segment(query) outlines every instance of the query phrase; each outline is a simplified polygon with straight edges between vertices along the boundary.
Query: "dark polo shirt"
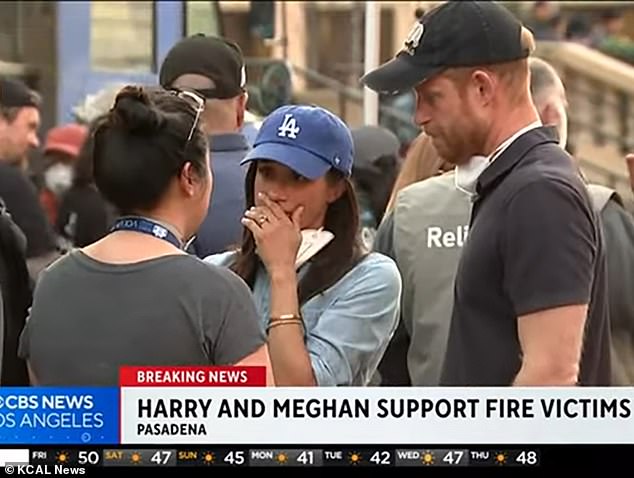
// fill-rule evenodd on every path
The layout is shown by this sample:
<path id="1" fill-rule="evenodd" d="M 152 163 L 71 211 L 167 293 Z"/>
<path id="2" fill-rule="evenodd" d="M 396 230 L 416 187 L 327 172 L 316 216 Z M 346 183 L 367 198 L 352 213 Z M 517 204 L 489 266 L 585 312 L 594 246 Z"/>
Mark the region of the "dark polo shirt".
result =
<path id="1" fill-rule="evenodd" d="M 500 386 L 511 385 L 522 364 L 521 351 L 518 335 L 518 317 L 539 311 L 567 305 L 589 304 L 579 381 L 581 385 L 608 385 L 610 381 L 610 342 L 607 301 L 606 257 L 599 220 L 594 210 L 587 190 L 571 158 L 558 145 L 555 130 L 546 126 L 527 131 L 514 141 L 481 175 L 478 180 L 468 239 L 463 250 L 455 283 L 455 301 L 441 385 L 465 385 Z"/>

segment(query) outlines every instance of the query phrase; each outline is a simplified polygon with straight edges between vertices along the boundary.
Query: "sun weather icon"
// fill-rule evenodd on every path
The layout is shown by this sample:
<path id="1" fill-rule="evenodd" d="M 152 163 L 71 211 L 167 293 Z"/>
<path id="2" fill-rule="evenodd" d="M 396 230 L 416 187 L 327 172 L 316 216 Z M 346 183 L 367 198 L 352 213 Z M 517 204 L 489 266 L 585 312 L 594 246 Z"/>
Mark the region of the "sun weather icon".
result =
<path id="1" fill-rule="evenodd" d="M 56 458 L 57 463 L 62 464 L 67 464 L 69 460 L 69 456 L 68 452 L 64 451 L 59 451 L 56 455 L 55 460 Z"/>
<path id="2" fill-rule="evenodd" d="M 348 459 L 350 463 L 350 464 L 355 465 L 359 464 L 362 460 L 362 457 L 360 453 L 356 452 L 350 452 L 348 455 Z"/>
<path id="3" fill-rule="evenodd" d="M 494 456 L 494 460 L 497 465 L 502 465 L 506 464 L 508 457 L 508 456 L 506 452 L 496 452 Z"/>
<path id="4" fill-rule="evenodd" d="M 431 451 L 424 451 L 421 456 L 421 460 L 423 464 L 429 466 L 429 465 L 433 465 L 435 460 L 435 456 L 433 452 Z"/>
<path id="5" fill-rule="evenodd" d="M 211 452 L 205 452 L 202 456 L 202 460 L 204 464 L 209 465 L 213 464 L 215 460 L 215 455 Z"/>
<path id="6" fill-rule="evenodd" d="M 130 457 L 130 460 L 132 464 L 136 465 L 141 463 L 142 459 L 142 458 L 141 454 L 137 452 L 133 452 Z"/>
<path id="7" fill-rule="evenodd" d="M 288 463 L 289 459 L 289 455 L 283 452 L 280 452 L 276 455 L 275 460 L 278 464 L 284 464 Z"/>

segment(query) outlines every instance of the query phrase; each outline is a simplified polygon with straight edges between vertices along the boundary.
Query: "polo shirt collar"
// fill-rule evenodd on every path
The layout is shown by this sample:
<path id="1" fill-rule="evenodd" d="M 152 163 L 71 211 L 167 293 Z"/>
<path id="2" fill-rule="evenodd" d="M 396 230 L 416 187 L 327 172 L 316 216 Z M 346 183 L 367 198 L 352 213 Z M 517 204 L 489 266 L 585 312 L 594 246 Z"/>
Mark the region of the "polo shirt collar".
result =
<path id="1" fill-rule="evenodd" d="M 250 149 L 249 144 L 244 134 L 240 133 L 225 133 L 219 134 L 211 135 L 211 152 L 235 151 L 246 150 Z"/>
<path id="2" fill-rule="evenodd" d="M 480 175 L 477 182 L 476 189 L 477 194 L 481 195 L 487 191 L 494 184 L 501 178 L 509 173 L 524 157 L 528 151 L 538 144 L 551 143 L 559 144 L 559 141 L 556 128 L 552 126 L 543 126 L 534 128 L 518 137 L 496 156 L 494 161 L 490 162 L 488 166 Z"/>

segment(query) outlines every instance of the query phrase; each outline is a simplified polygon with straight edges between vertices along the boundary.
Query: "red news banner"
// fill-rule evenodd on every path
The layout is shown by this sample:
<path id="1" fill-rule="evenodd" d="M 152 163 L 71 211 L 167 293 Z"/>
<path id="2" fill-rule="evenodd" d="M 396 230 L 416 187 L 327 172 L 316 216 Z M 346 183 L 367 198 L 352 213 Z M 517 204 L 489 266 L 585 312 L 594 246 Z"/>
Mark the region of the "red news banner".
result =
<path id="1" fill-rule="evenodd" d="M 214 438 L 215 430 L 223 417 L 230 419 L 237 416 L 253 417 L 252 404 L 244 395 L 246 390 L 261 390 L 266 388 L 266 368 L 254 366 L 146 367 L 129 366 L 121 368 L 119 381 L 121 394 L 120 425 L 120 440 L 122 444 L 152 444 L 221 443 Z"/>
<path id="2" fill-rule="evenodd" d="M 232 367 L 124 367 L 120 375 L 120 440 L 122 444 L 139 445 L 199 445 L 265 443 L 269 444 L 296 443 L 306 445 L 332 442 L 334 436 L 339 444 L 398 444 L 411 443 L 478 444 L 499 443 L 548 444 L 552 443 L 583 444 L 634 443 L 634 389 L 623 387 L 601 388 L 575 387 L 316 387 L 266 387 L 266 369 L 259 367 Z"/>
<path id="3" fill-rule="evenodd" d="M 200 367 L 181 366 L 165 367 L 140 367 L 129 366 L 120 368 L 120 387 L 155 387 L 159 386 L 170 387 L 266 387 L 266 371 L 265 367 L 252 366 Z"/>

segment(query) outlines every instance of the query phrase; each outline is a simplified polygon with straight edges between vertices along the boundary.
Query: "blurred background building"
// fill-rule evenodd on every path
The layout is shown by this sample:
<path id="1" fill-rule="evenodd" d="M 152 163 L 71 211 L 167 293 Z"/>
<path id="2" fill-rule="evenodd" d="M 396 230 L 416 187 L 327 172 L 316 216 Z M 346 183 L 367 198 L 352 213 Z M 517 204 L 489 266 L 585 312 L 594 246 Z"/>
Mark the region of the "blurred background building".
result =
<path id="1" fill-rule="evenodd" d="M 261 116 L 286 102 L 311 102 L 329 108 L 354 127 L 363 124 L 363 94 L 358 81 L 364 69 L 366 2 L 234 1 L 55 1 L 0 2 L 0 74 L 22 77 L 44 96 L 42 137 L 50 127 L 73 119 L 73 108 L 87 97 L 110 85 L 124 83 L 155 83 L 158 67 L 169 48 L 182 36 L 200 32 L 225 36 L 239 42 L 248 60 L 248 78 L 251 95 L 250 111 Z M 581 161 L 589 179 L 614 187 L 631 201 L 623 154 L 634 150 L 634 2 L 532 2 L 503 2 L 531 28 L 538 39 L 539 55 L 552 62 L 559 70 L 566 84 L 570 106 L 570 148 Z M 387 60 L 397 52 L 417 16 L 438 2 L 378 2 L 379 26 L 375 41 L 381 62 Z M 412 96 L 405 95 L 395 98 L 380 98 L 380 122 L 395 132 L 405 148 L 418 131 L 411 125 Z"/>

